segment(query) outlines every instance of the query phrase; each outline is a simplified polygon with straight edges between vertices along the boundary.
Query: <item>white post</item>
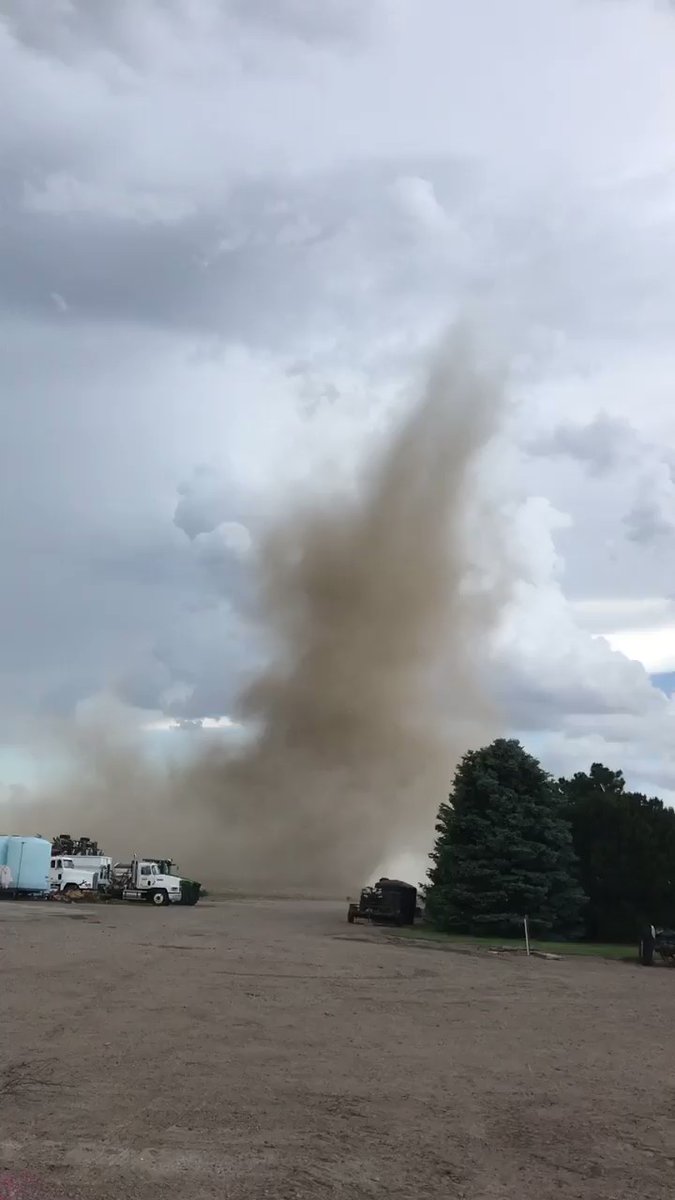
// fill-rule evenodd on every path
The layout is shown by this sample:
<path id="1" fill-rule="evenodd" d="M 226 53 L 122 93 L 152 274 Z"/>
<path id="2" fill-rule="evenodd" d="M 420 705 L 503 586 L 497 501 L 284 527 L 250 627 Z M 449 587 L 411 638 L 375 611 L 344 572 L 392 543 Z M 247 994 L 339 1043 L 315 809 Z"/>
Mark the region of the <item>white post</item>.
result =
<path id="1" fill-rule="evenodd" d="M 524 931 L 526 948 L 526 952 L 527 956 L 530 956 L 529 930 L 528 925 L 528 919 L 526 915 L 523 921 L 524 927 Z"/>
<path id="2" fill-rule="evenodd" d="M 22 862 L 25 844 L 25 840 L 22 840 L 21 844 L 20 855 L 17 873 L 17 878 L 15 884 L 15 899 L 18 894 L 20 883 Z"/>

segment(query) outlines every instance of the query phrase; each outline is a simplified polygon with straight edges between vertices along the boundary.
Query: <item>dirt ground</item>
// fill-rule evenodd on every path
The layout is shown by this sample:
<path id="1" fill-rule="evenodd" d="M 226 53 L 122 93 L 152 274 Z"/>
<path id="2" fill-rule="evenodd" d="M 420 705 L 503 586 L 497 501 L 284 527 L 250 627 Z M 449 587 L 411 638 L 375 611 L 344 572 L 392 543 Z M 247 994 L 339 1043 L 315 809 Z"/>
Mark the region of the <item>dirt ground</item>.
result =
<path id="1" fill-rule="evenodd" d="M 675 971 L 590 960 L 547 961 L 468 955 L 394 941 L 384 933 L 346 924 L 346 906 L 322 902 L 206 902 L 195 908 L 91 907 L 0 903 L 0 1196 L 63 1196 L 102 1200 L 158 1195 L 182 1198 L 424 1198 L 666 1198 L 675 1187 Z"/>

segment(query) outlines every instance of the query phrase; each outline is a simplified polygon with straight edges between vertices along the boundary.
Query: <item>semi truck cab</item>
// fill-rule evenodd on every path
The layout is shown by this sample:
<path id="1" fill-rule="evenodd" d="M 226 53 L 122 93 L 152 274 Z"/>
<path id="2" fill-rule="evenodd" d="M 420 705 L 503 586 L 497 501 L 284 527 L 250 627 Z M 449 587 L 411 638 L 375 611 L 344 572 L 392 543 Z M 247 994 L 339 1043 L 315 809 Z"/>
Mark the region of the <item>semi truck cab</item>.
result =
<path id="1" fill-rule="evenodd" d="M 50 863 L 50 886 L 52 891 L 72 891 L 76 890 L 89 891 L 96 891 L 98 886 L 98 872 L 81 868 L 77 866 L 72 857 L 63 855 L 52 856 Z"/>
<path id="2" fill-rule="evenodd" d="M 123 884 L 122 896 L 126 900 L 146 900 L 157 906 L 181 902 L 181 877 L 161 872 L 156 863 L 146 860 L 133 860 Z"/>

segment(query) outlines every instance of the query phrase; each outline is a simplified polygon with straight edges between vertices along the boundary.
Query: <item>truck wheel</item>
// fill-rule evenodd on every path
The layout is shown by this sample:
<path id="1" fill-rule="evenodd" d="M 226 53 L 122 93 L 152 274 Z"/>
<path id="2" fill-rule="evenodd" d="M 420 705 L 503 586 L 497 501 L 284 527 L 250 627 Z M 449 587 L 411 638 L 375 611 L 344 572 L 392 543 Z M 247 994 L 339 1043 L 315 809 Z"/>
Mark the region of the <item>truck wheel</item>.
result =
<path id="1" fill-rule="evenodd" d="M 163 890 L 156 890 L 150 893 L 150 899 L 152 904 L 156 906 L 161 906 L 168 903 L 168 894 Z"/>
<path id="2" fill-rule="evenodd" d="M 64 886 L 63 891 L 64 895 L 65 894 L 71 893 L 79 891 L 79 889 L 77 885 L 73 883 L 69 883 Z"/>

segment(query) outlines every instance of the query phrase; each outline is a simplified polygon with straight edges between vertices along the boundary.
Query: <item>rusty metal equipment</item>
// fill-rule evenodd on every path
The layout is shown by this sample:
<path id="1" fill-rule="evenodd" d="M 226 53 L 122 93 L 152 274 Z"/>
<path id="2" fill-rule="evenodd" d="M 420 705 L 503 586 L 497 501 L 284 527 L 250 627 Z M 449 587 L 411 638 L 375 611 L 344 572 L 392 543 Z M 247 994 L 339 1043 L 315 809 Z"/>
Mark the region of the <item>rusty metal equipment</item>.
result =
<path id="1" fill-rule="evenodd" d="M 98 843 L 86 837 L 73 838 L 70 834 L 63 833 L 56 836 L 52 842 L 52 855 L 84 856 L 88 857 L 93 856 L 97 856 L 100 854 Z"/>
<path id="2" fill-rule="evenodd" d="M 651 926 L 644 931 L 640 940 L 638 955 L 641 966 L 652 966 L 655 954 L 659 956 L 663 962 L 671 966 L 675 966 L 675 930 L 658 928 Z"/>
<path id="3" fill-rule="evenodd" d="M 413 925 L 415 919 L 417 903 L 417 890 L 414 886 L 403 881 L 382 877 L 373 886 L 362 889 L 358 905 L 352 902 L 349 906 L 347 917 L 349 923 L 354 923 L 359 920 L 368 920 L 374 923 L 401 925 Z"/>

